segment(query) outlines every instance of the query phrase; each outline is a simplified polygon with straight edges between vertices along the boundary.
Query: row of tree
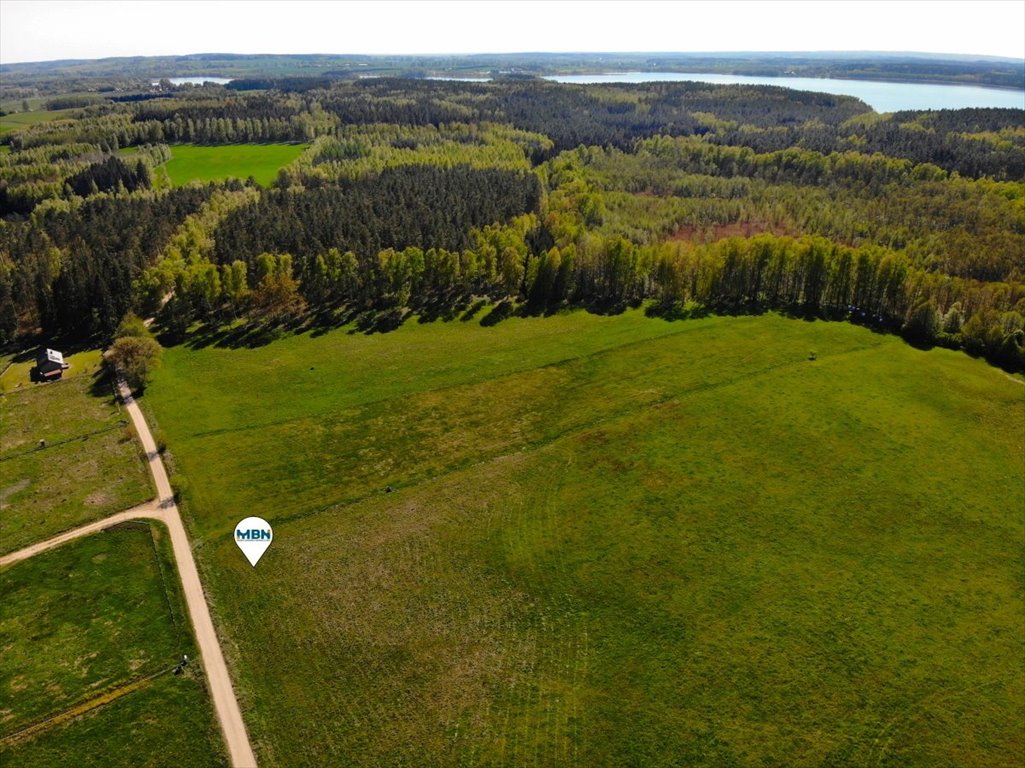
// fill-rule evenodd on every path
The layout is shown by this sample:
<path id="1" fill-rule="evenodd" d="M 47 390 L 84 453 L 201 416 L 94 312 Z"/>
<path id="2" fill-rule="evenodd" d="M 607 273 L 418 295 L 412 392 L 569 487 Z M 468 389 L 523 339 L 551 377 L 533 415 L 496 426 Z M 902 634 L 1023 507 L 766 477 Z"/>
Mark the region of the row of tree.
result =
<path id="1" fill-rule="evenodd" d="M 533 253 L 529 241 L 539 225 L 536 216 L 526 215 L 505 226 L 490 226 L 476 232 L 471 247 L 461 251 L 413 246 L 363 254 L 331 248 L 311 258 L 294 259 L 290 254 L 259 253 L 250 263 L 239 260 L 218 266 L 202 261 L 176 275 L 174 297 L 164 308 L 161 318 L 167 329 L 181 333 L 196 319 L 213 320 L 245 315 L 263 322 L 344 306 L 359 309 L 407 308 L 417 312 L 465 301 L 473 296 L 522 301 L 527 312 L 541 313 L 567 306 L 586 306 L 606 311 L 652 299 L 657 312 L 673 316 L 701 307 L 730 312 L 747 312 L 771 308 L 849 320 L 904 334 L 910 341 L 968 349 L 1012 370 L 1025 370 L 1025 290 L 1023 286 L 965 280 L 913 268 L 902 254 L 873 246 L 849 248 L 818 237 L 789 238 L 769 235 L 726 239 L 710 245 L 667 243 L 638 246 L 623 238 L 591 236 L 580 242 Z"/>

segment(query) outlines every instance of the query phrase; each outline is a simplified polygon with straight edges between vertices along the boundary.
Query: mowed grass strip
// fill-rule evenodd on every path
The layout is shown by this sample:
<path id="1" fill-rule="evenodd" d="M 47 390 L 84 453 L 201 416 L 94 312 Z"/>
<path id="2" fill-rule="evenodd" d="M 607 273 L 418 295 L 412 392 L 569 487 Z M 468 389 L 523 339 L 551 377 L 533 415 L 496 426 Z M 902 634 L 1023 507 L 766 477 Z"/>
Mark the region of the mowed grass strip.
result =
<path id="1" fill-rule="evenodd" d="M 1018 765 L 1025 755 L 1025 597 L 1020 565 L 1025 554 L 1025 392 L 986 364 L 941 349 L 925 353 L 851 325 L 799 322 L 772 316 L 666 324 L 633 314 L 602 319 L 580 313 L 552 319 L 559 335 L 549 339 L 530 321 L 512 320 L 487 330 L 465 324 L 417 326 L 386 335 L 295 338 L 239 354 L 240 367 L 223 364 L 235 352 L 174 350 L 146 398 L 172 434 L 168 442 L 195 489 L 189 506 L 216 612 L 225 628 L 261 764 L 289 766 L 331 761 L 360 765 Z M 256 570 L 243 560 L 230 538 L 230 525 L 251 512 L 274 521 L 275 541 Z M 216 405 L 238 397 L 247 411 L 181 407 L 201 397 Z M 242 398 L 239 376 L 262 367 Z M 309 366 L 336 373 L 313 382 Z"/>
<path id="2" fill-rule="evenodd" d="M 295 160 L 308 146 L 303 144 L 244 144 L 211 146 L 182 144 L 171 146 L 172 159 L 157 169 L 157 174 L 166 174 L 174 187 L 183 186 L 193 181 L 208 182 L 234 178 L 245 180 L 251 176 L 262 186 L 269 186 L 281 168 Z"/>
<path id="3" fill-rule="evenodd" d="M 59 382 L 28 386 L 0 395 L 0 552 L 9 552 L 81 524 L 142 503 L 154 495 L 149 475 L 126 415 L 120 409 L 98 357 L 94 364 L 71 369 L 79 374 Z M 40 440 L 46 440 L 46 447 L 40 447 Z"/>
<path id="4" fill-rule="evenodd" d="M 195 655 L 166 530 L 156 523 L 134 522 L 80 539 L 0 570 L 4 598 L 0 606 L 0 645 L 4 650 L 4 662 L 0 669 L 0 763 L 7 765 L 68 765 L 123 766 L 222 765 L 226 762 L 199 665 L 189 665 L 186 675 L 175 677 L 169 671 L 184 653 Z M 73 708 L 110 700 L 82 715 L 19 737 L 25 727 L 48 721 Z M 142 684 L 119 698 L 120 690 Z"/>

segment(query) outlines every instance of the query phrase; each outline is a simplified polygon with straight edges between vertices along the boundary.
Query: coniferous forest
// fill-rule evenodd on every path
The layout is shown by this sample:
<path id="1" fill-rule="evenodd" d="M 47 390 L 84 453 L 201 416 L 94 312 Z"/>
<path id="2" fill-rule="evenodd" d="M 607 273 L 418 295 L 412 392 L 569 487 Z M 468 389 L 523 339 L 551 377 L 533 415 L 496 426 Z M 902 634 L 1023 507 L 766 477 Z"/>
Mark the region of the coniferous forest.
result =
<path id="1" fill-rule="evenodd" d="M 750 313 L 769 309 L 870 325 L 920 344 L 962 349 L 1010 370 L 1025 370 L 1025 110 L 971 109 L 877 114 L 858 99 L 765 86 L 664 83 L 578 86 L 522 78 L 483 83 L 381 78 L 350 80 L 284 77 L 237 79 L 227 86 L 160 86 L 129 92 L 112 90 L 86 98 L 52 97 L 46 119 L 24 122 L 0 137 L 0 343 L 16 346 L 50 336 L 107 339 L 128 311 L 155 316 L 171 341 L 198 327 L 308 327 L 387 318 L 391 326 L 410 316 L 451 316 L 482 300 L 510 313 L 544 314 L 573 306 L 605 313 L 644 303 L 650 313 L 673 319 L 711 312 Z M 172 181 L 168 171 L 192 146 L 298 144 L 302 152 L 263 187 L 243 168 L 210 183 Z"/>

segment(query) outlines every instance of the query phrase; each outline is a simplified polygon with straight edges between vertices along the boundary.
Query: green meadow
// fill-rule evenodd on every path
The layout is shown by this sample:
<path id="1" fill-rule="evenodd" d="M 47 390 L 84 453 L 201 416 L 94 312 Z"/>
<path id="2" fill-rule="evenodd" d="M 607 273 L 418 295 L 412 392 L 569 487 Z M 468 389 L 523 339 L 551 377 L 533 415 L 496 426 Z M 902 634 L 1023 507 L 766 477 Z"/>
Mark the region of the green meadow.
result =
<path id="1" fill-rule="evenodd" d="M 141 522 L 127 524 L 75 541 L 0 570 L 4 596 L 0 610 L 0 642 L 6 659 L 0 670 L 3 707 L 0 711 L 0 763 L 6 765 L 47 766 L 69 765 L 120 766 L 223 765 L 222 747 L 200 670 L 191 664 L 184 675 L 174 676 L 170 671 L 183 654 L 195 655 L 165 528 Z"/>
<path id="2" fill-rule="evenodd" d="M 142 402 L 166 436 L 175 469 L 188 478 L 185 511 L 261 765 L 571 765 L 1017 766 L 1025 759 L 1025 618 L 1025 387 L 984 363 L 947 350 L 922 351 L 852 324 L 792 320 L 775 315 L 663 322 L 635 310 L 613 318 L 578 312 L 482 327 L 478 322 L 409 323 L 383 336 L 341 331 L 287 338 L 256 349 L 171 348 Z M 254 570 L 230 539 L 236 521 L 259 514 L 274 525 L 274 543 Z"/>
<path id="3" fill-rule="evenodd" d="M 295 160 L 308 146 L 300 144 L 244 144 L 211 146 L 180 144 L 171 147 L 172 159 L 157 169 L 155 175 L 159 177 L 166 176 L 174 187 L 182 186 L 194 181 L 208 182 L 235 178 L 244 180 L 251 176 L 262 186 L 269 186 L 281 168 Z"/>
<path id="4" fill-rule="evenodd" d="M 67 357 L 72 367 L 61 382 L 32 384 L 28 374 L 33 362 L 11 364 L 0 379 L 0 552 L 9 552 L 76 526 L 140 504 L 154 496 L 149 474 L 126 414 L 120 409 L 97 350 Z"/>
<path id="5" fill-rule="evenodd" d="M 0 117 L 0 135 L 19 130 L 42 123 L 69 117 L 75 110 L 40 110 L 36 111 L 13 113 Z"/>

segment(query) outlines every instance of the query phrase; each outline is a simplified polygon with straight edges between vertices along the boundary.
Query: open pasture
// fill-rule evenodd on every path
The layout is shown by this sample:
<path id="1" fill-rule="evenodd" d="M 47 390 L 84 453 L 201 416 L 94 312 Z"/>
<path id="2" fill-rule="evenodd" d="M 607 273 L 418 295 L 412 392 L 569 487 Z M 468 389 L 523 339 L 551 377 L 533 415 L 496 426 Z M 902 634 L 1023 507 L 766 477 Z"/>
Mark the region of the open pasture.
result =
<path id="1" fill-rule="evenodd" d="M 172 146 L 172 159 L 156 170 L 157 175 L 166 174 L 174 187 L 184 186 L 192 181 L 210 182 L 234 178 L 245 180 L 251 175 L 260 186 L 269 186 L 281 168 L 290 163 L 304 151 L 307 145 L 297 144 L 245 144 L 209 146 L 181 144 Z"/>
<path id="2" fill-rule="evenodd" d="M 262 765 L 285 766 L 332 762 L 359 765 L 1018 765 L 1025 756 L 1025 585 L 1021 578 L 1025 521 L 1025 389 L 986 364 L 946 350 L 921 351 L 851 324 L 791 321 L 774 315 L 663 322 L 632 311 L 613 318 L 574 313 L 543 319 L 512 319 L 488 329 L 474 323 L 407 324 L 391 334 L 296 336 L 253 350 L 171 348 L 144 400 L 166 434 L 177 467 L 190 480 L 187 514 Z M 275 541 L 256 570 L 244 561 L 230 537 L 235 522 L 251 513 L 272 521 Z"/>
<path id="3" fill-rule="evenodd" d="M 19 130 L 42 123 L 70 117 L 76 110 L 35 110 L 37 111 L 11 113 L 0 117 L 0 135 Z"/>

